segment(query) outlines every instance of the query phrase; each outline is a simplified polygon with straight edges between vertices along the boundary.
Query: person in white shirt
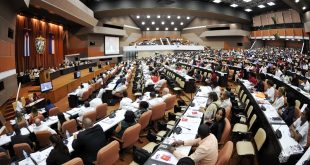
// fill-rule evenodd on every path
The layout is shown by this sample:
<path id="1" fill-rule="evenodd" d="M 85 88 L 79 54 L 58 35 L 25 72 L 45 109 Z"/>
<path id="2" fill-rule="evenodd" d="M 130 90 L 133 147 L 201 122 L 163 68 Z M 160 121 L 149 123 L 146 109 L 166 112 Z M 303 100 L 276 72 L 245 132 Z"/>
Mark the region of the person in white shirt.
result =
<path id="1" fill-rule="evenodd" d="M 267 89 L 265 93 L 266 97 L 270 99 L 270 102 L 273 102 L 274 100 L 275 88 L 273 86 L 274 84 L 272 80 L 268 80 L 267 83 Z"/>
<path id="2" fill-rule="evenodd" d="M 267 66 L 264 66 L 260 68 L 259 72 L 262 73 L 266 74 L 267 72 Z"/>
<path id="3" fill-rule="evenodd" d="M 164 88 L 162 92 L 162 98 L 164 101 L 167 97 L 171 96 L 171 95 L 168 88 Z"/>
<path id="4" fill-rule="evenodd" d="M 163 85 L 165 82 L 166 84 L 167 79 L 166 81 L 163 76 L 160 76 L 160 80 L 156 83 L 154 87 L 156 91 L 159 91 Z"/>
<path id="5" fill-rule="evenodd" d="M 88 112 L 96 110 L 92 107 L 90 107 L 90 103 L 87 101 L 85 101 L 84 104 L 84 106 L 80 107 L 79 117 L 83 117 L 84 114 Z"/>
<path id="6" fill-rule="evenodd" d="M 128 95 L 127 91 L 124 91 L 123 93 L 123 97 L 121 101 L 120 102 L 119 110 L 120 109 L 128 107 L 131 107 L 132 105 L 132 101 L 133 103 L 132 99 L 129 98 Z"/>
<path id="7" fill-rule="evenodd" d="M 52 129 L 46 125 L 41 123 L 41 120 L 38 118 L 36 118 L 35 121 L 35 125 L 33 129 L 34 133 L 36 133 L 42 131 L 48 131 L 52 134 L 56 134 L 56 131 Z"/>
<path id="8" fill-rule="evenodd" d="M 279 77 L 280 78 L 283 73 L 282 72 L 278 66 L 276 69 L 275 76 L 275 77 Z"/>
<path id="9" fill-rule="evenodd" d="M 307 143 L 308 130 L 309 126 L 310 116 L 310 110 L 308 106 L 302 113 L 301 115 L 289 128 L 292 139 L 293 137 L 301 146 L 305 147 Z"/>
<path id="10" fill-rule="evenodd" d="M 76 94 L 79 98 L 82 97 L 83 92 L 86 91 L 87 87 L 86 89 L 82 83 L 79 87 L 80 88 L 77 88 L 75 92 Z"/>
<path id="11" fill-rule="evenodd" d="M 228 107 L 232 107 L 232 104 L 229 97 L 229 92 L 227 91 L 222 91 L 220 97 L 221 103 L 220 107 L 224 108 L 224 109 Z"/>
<path id="12" fill-rule="evenodd" d="M 112 94 L 117 97 L 122 98 L 123 96 L 123 92 L 127 90 L 127 87 L 125 83 L 126 80 L 124 78 L 121 83 L 118 84 L 116 88 L 112 91 Z"/>
<path id="13" fill-rule="evenodd" d="M 285 88 L 283 87 L 279 87 L 278 90 L 277 94 L 275 95 L 277 95 L 275 100 L 273 104 L 272 104 L 275 109 L 278 110 L 282 107 L 284 106 L 284 100 L 285 92 Z"/>
<path id="14" fill-rule="evenodd" d="M 22 102 L 21 103 L 21 98 L 18 98 L 18 99 L 16 103 L 16 111 L 18 112 L 22 112 L 24 108 Z"/>
<path id="15" fill-rule="evenodd" d="M 220 85 L 219 87 L 217 82 L 213 82 L 210 86 L 211 86 L 212 92 L 216 92 L 217 96 L 219 97 L 217 98 L 220 98 L 221 92 L 221 90 Z"/>
<path id="16" fill-rule="evenodd" d="M 151 92 L 150 95 L 150 99 L 148 101 L 149 105 L 149 109 L 150 108 L 159 103 L 161 103 L 165 101 L 161 98 L 157 98 L 156 96 L 156 93 L 155 92 Z"/>

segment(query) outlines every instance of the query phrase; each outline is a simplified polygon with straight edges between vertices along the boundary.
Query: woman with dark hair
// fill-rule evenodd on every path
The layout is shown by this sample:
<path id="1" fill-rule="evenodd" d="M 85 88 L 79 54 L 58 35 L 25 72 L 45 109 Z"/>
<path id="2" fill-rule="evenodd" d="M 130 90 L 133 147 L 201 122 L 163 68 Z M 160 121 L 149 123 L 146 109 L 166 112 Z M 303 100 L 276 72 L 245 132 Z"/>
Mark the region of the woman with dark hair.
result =
<path id="1" fill-rule="evenodd" d="M 136 117 L 139 118 L 140 118 L 140 117 L 144 112 L 148 111 L 149 105 L 147 101 L 142 101 L 139 103 L 139 107 L 137 111 L 136 112 Z"/>
<path id="2" fill-rule="evenodd" d="M 121 138 L 125 130 L 129 127 L 135 124 L 136 122 L 135 117 L 136 119 L 136 117 L 133 111 L 126 111 L 124 116 L 125 118 L 117 127 L 115 130 L 116 134 L 117 137 Z"/>
<path id="3" fill-rule="evenodd" d="M 70 155 L 69 151 L 67 147 L 63 142 L 61 138 L 56 134 L 52 134 L 49 139 L 51 142 L 53 146 L 53 148 L 50 153 L 46 160 L 46 164 L 49 165 L 60 165 L 70 160 Z"/>
<path id="4" fill-rule="evenodd" d="M 287 93 L 287 104 L 288 104 L 286 108 L 279 109 L 278 112 L 278 113 L 282 118 L 289 127 L 294 121 L 292 120 L 294 120 L 295 108 L 295 100 L 293 94 L 289 93 Z"/>
<path id="5" fill-rule="evenodd" d="M 61 127 L 62 129 L 62 124 L 69 119 L 66 119 L 66 118 L 62 112 L 58 112 L 60 113 L 57 113 L 58 121 L 57 127 L 59 132 L 62 132 Z"/>
<path id="6" fill-rule="evenodd" d="M 207 124 L 210 124 L 210 127 L 211 133 L 215 135 L 218 141 L 220 141 L 225 125 L 225 120 L 226 112 L 224 108 L 218 108 L 216 112 L 214 120 Z"/>

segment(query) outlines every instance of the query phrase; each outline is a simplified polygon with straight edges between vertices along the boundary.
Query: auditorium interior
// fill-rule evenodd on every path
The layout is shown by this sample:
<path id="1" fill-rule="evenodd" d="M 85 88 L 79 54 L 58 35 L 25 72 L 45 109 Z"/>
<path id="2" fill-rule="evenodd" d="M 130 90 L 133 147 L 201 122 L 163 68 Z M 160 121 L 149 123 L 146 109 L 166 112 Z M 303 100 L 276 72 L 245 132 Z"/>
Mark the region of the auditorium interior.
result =
<path id="1" fill-rule="evenodd" d="M 1 0 L 0 5 L 0 165 L 7 165 L 151 165 L 238 165 L 261 164 L 310 165 L 310 0 L 54 0 Z"/>

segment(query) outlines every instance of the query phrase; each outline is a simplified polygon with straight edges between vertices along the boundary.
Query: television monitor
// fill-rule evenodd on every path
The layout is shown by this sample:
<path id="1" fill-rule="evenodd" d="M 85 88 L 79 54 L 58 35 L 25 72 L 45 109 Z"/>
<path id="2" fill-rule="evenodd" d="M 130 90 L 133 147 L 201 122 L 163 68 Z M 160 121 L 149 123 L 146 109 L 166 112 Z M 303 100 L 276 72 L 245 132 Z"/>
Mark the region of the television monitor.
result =
<path id="1" fill-rule="evenodd" d="M 80 71 L 76 71 L 74 74 L 74 79 L 80 78 L 81 76 L 81 72 Z"/>
<path id="2" fill-rule="evenodd" d="M 40 84 L 41 92 L 42 93 L 49 91 L 53 89 L 52 83 L 50 82 L 47 82 Z"/>
<path id="3" fill-rule="evenodd" d="M 92 67 L 90 67 L 89 70 L 89 72 L 94 72 L 94 68 Z"/>

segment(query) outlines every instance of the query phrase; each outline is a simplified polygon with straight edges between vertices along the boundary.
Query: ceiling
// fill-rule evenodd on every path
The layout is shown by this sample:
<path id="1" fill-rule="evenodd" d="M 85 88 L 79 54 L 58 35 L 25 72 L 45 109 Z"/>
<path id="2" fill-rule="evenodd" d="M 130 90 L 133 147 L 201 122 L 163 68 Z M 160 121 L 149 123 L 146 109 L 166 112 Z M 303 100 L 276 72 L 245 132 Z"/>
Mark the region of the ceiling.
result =
<path id="1" fill-rule="evenodd" d="M 130 16 L 132 19 L 136 24 L 142 31 L 179 31 L 188 26 L 188 24 L 192 21 L 194 17 L 193 16 L 185 15 L 179 15 L 163 14 L 160 13 L 156 14 L 146 14 L 148 15 L 143 14 L 139 15 L 139 14 L 132 15 Z"/>

